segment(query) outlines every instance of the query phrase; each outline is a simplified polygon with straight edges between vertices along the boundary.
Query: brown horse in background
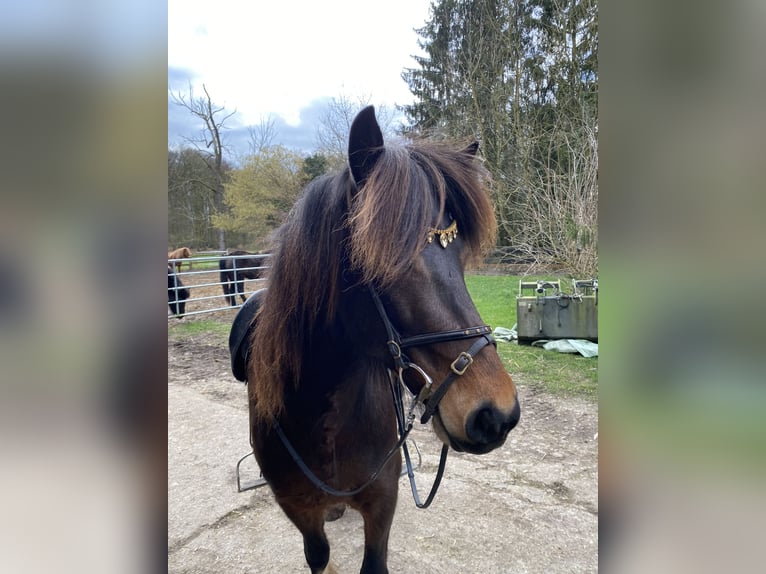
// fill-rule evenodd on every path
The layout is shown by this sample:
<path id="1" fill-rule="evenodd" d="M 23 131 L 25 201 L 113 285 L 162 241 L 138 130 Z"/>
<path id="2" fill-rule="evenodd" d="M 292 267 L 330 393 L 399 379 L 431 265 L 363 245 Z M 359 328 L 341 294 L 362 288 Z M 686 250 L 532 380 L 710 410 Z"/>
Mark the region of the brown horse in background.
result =
<path id="1" fill-rule="evenodd" d="M 386 574 L 389 532 L 395 511 L 402 460 L 397 448 L 403 443 L 401 395 L 405 387 L 425 409 L 420 422 L 432 420 L 434 430 L 447 449 L 480 454 L 499 448 L 521 416 L 516 389 L 496 352 L 490 327 L 483 324 L 464 282 L 464 269 L 469 261 L 478 259 L 493 242 L 496 228 L 493 208 L 483 182 L 486 173 L 475 158 L 476 144 L 459 151 L 442 144 L 422 142 L 386 148 L 372 106 L 361 111 L 352 124 L 349 140 L 349 166 L 339 173 L 318 178 L 309 185 L 278 234 L 266 291 L 256 294 L 257 313 L 248 353 L 233 353 L 233 361 L 245 361 L 240 372 L 248 382 L 251 434 L 256 459 L 281 508 L 303 535 L 305 557 L 313 574 L 325 571 L 331 550 L 323 528 L 327 517 L 348 505 L 362 514 L 364 522 L 363 574 Z"/>
<path id="2" fill-rule="evenodd" d="M 191 258 L 191 250 L 187 247 L 182 247 L 175 250 L 168 252 L 168 260 L 177 259 L 187 259 Z M 175 268 L 174 270 L 180 271 L 183 262 L 178 262 L 174 261 L 170 264 Z M 191 262 L 189 262 L 187 267 L 191 268 Z"/>

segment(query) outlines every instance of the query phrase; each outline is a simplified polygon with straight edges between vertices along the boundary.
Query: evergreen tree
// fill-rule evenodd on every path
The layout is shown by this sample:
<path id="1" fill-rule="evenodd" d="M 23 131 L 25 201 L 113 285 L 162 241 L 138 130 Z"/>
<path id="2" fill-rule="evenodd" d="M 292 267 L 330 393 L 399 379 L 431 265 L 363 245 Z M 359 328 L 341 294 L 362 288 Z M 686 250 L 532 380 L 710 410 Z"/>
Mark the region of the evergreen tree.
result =
<path id="1" fill-rule="evenodd" d="M 328 172 L 330 165 L 328 158 L 323 154 L 318 152 L 304 158 L 301 170 L 301 180 L 304 186 L 314 179 Z"/>
<path id="2" fill-rule="evenodd" d="M 500 226 L 499 246 L 518 248 L 542 260 L 559 249 L 557 244 L 565 242 L 558 225 L 548 238 L 533 227 L 530 205 L 539 217 L 542 206 L 534 202 L 540 194 L 553 194 L 552 200 L 579 212 L 594 212 L 555 196 L 565 187 L 573 194 L 578 186 L 562 186 L 562 182 L 586 181 L 595 188 L 595 180 L 579 177 L 578 169 L 591 173 L 596 160 L 597 58 L 597 17 L 595 0 L 438 0 L 431 4 L 430 18 L 418 32 L 425 55 L 416 58 L 419 67 L 405 70 L 402 75 L 416 99 L 412 105 L 402 107 L 410 123 L 411 134 L 455 138 L 478 137 L 481 151 L 493 179 L 491 188 Z M 586 233 L 581 230 L 569 236 L 594 238 L 589 244 L 577 247 L 595 250 L 595 228 Z M 587 189 L 580 200 L 595 202 L 595 189 Z M 575 222 L 574 214 L 563 213 L 561 217 Z M 595 219 L 577 225 L 596 227 Z M 582 264 L 570 260 L 564 264 L 574 268 Z M 561 260 L 557 254 L 547 258 Z"/>

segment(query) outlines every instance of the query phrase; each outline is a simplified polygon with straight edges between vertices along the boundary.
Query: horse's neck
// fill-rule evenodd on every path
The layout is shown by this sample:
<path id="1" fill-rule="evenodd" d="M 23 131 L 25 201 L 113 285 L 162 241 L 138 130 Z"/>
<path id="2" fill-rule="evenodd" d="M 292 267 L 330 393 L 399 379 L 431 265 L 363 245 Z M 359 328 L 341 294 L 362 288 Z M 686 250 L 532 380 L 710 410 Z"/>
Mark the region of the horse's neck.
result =
<path id="1" fill-rule="evenodd" d="M 361 425 L 368 427 L 372 425 L 377 432 L 388 430 L 388 426 L 395 434 L 394 417 L 388 370 L 378 361 L 359 356 L 348 360 L 341 368 L 328 369 L 306 373 L 307 377 L 301 380 L 300 387 L 296 392 L 292 403 L 298 412 L 292 411 L 313 427 L 313 431 L 323 435 L 329 440 L 339 434 L 346 434 Z"/>
<path id="2" fill-rule="evenodd" d="M 326 407 L 319 404 L 322 397 L 327 397 L 340 392 L 355 396 L 361 392 L 359 400 L 366 400 L 364 395 L 365 389 L 374 381 L 376 387 L 386 380 L 387 373 L 384 361 L 385 357 L 385 337 L 380 340 L 380 348 L 375 344 L 375 336 L 371 336 L 370 329 L 357 318 L 356 322 L 337 323 L 331 328 L 318 331 L 304 350 L 304 356 L 300 379 L 296 385 L 298 394 L 304 395 L 298 399 L 301 403 L 310 398 L 317 402 L 316 406 L 321 410 Z"/>
<path id="3" fill-rule="evenodd" d="M 381 380 L 385 381 L 386 374 L 385 361 L 387 357 L 385 330 L 366 288 L 356 287 L 344 292 L 340 299 L 334 320 L 327 324 L 317 327 L 313 334 L 305 342 L 300 379 L 297 383 L 296 403 L 302 403 L 301 408 L 320 412 L 328 408 L 323 399 L 340 391 L 352 395 L 365 390 L 356 388 L 360 385 L 367 386 L 374 379 L 379 387 Z M 367 396 L 361 395 L 359 400 L 368 400 Z"/>

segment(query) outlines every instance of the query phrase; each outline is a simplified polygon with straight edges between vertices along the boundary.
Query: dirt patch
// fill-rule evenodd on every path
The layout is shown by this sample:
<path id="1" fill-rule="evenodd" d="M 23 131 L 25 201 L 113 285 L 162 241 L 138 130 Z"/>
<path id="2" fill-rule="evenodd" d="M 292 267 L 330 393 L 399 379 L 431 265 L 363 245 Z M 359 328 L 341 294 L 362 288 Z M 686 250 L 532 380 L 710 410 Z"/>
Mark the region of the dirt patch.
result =
<path id="1" fill-rule="evenodd" d="M 588 573 L 597 571 L 598 490 L 597 485 L 598 415 L 595 400 L 553 396 L 514 373 L 522 406 L 522 420 L 502 448 L 482 456 L 451 452 L 442 486 L 431 508 L 419 511 L 413 504 L 406 478 L 402 479 L 389 550 L 389 568 L 392 573 Z M 220 335 L 199 335 L 168 340 L 169 571 L 177 573 L 260 572 L 307 572 L 300 535 L 276 505 L 268 487 L 237 494 L 234 469 L 238 459 L 248 452 L 246 388 L 231 377 L 225 338 Z M 358 514 L 350 510 L 339 520 L 326 525 L 338 574 L 358 572 L 363 554 L 362 520 Z M 412 434 L 424 456 L 416 477 L 422 489 L 429 488 L 437 467 L 440 444 L 429 428 L 416 428 Z M 257 474 L 257 469 L 251 466 L 244 471 Z"/>

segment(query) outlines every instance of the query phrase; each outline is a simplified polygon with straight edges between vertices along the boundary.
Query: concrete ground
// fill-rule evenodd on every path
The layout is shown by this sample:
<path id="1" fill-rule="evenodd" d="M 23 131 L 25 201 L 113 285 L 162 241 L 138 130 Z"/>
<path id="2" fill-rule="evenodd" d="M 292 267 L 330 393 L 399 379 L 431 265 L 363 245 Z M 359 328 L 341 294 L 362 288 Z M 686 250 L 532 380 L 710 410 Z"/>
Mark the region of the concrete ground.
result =
<path id="1" fill-rule="evenodd" d="M 554 396 L 538 390 L 516 377 L 522 408 L 522 420 L 501 449 L 482 456 L 451 452 L 440 489 L 429 510 L 415 508 L 406 477 L 401 479 L 399 499 L 389 544 L 389 570 L 393 573 L 541 573 L 592 573 L 598 569 L 597 402 Z M 226 347 L 201 335 L 168 342 L 168 565 L 170 573 L 277 573 L 308 572 L 303 555 L 301 536 L 275 503 L 268 486 L 238 494 L 235 471 L 237 460 L 248 452 L 246 390 L 230 376 Z M 362 519 L 350 509 L 341 519 L 325 526 L 331 546 L 331 560 L 339 574 L 359 572 L 363 553 Z M 420 428 L 411 434 L 423 453 L 423 463 L 416 476 L 423 492 L 429 489 L 437 467 L 440 444 L 430 429 Z M 242 468 L 247 477 L 257 476 L 257 468 L 251 456 Z"/>

